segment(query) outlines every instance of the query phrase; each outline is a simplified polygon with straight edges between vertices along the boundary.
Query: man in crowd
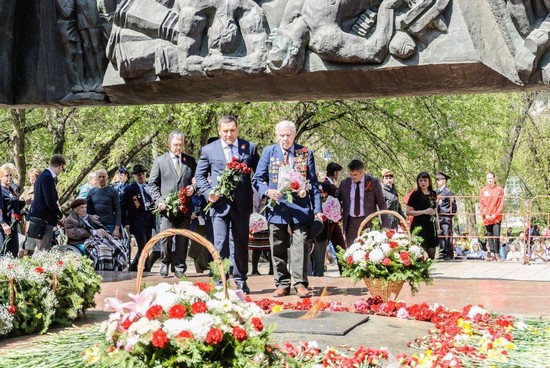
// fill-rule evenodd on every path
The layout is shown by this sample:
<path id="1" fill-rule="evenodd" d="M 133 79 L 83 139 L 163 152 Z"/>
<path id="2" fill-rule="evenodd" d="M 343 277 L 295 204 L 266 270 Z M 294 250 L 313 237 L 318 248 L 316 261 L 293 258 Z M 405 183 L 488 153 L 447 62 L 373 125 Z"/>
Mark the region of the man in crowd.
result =
<path id="1" fill-rule="evenodd" d="M 439 224 L 439 231 L 438 236 L 439 240 L 440 258 L 447 260 L 451 260 L 454 258 L 453 233 L 452 228 L 453 222 L 453 218 L 457 210 L 457 205 L 454 198 L 454 194 L 447 186 L 447 182 L 450 178 L 448 175 L 441 171 L 436 173 L 436 180 L 438 188 L 436 191 L 437 199 L 437 209 Z"/>
<path id="2" fill-rule="evenodd" d="M 182 153 L 184 147 L 185 139 L 184 135 L 179 131 L 173 131 L 169 133 L 167 142 L 169 151 L 155 159 L 151 171 L 149 185 L 151 197 L 157 207 L 161 212 L 160 232 L 169 228 L 175 228 L 184 229 L 189 227 L 190 217 L 181 215 L 174 217 L 168 217 L 165 212 L 167 207 L 164 201 L 170 193 L 179 191 L 181 187 L 186 187 L 187 191 L 187 195 L 191 196 L 196 189 L 191 185 L 192 179 L 195 174 L 194 170 L 196 163 L 193 158 Z M 188 250 L 188 238 L 181 236 L 175 236 L 175 244 L 173 244 L 173 236 L 162 239 L 161 256 L 161 265 L 160 274 L 164 277 L 168 277 L 169 270 L 172 266 L 176 277 L 183 277 L 187 268 L 186 261 Z"/>
<path id="3" fill-rule="evenodd" d="M 272 296 L 279 297 L 289 295 L 291 286 L 291 275 L 297 295 L 302 298 L 311 296 L 308 287 L 307 269 L 308 255 L 308 247 L 307 236 L 315 216 L 322 222 L 322 215 L 321 200 L 314 159 L 312 150 L 295 143 L 296 133 L 296 127 L 293 122 L 285 120 L 278 123 L 275 128 L 278 142 L 264 149 L 253 179 L 253 184 L 260 196 L 264 196 L 276 203 L 272 208 L 268 207 L 266 215 L 269 224 L 270 242 L 274 267 L 274 277 L 276 289 Z M 288 201 L 278 188 L 278 183 L 281 179 L 280 174 L 288 171 L 288 166 L 293 170 L 297 171 L 310 182 L 311 189 L 306 192 L 292 194 L 293 202 Z M 291 274 L 288 270 L 288 251 L 290 247 Z"/>
<path id="4" fill-rule="evenodd" d="M 121 216 L 120 199 L 118 191 L 112 186 L 108 184 L 108 172 L 104 169 L 99 169 L 96 171 L 97 183 L 97 187 L 92 188 L 88 193 L 86 198 L 87 204 L 87 210 L 88 214 L 97 216 L 97 218 L 105 227 L 107 231 L 115 237 L 121 238 Z"/>
<path id="5" fill-rule="evenodd" d="M 214 244 L 222 258 L 230 258 L 234 260 L 233 271 L 234 277 L 237 287 L 247 294 L 251 292 L 246 282 L 247 278 L 248 265 L 249 219 L 253 209 L 253 194 L 250 174 L 243 175 L 234 190 L 231 199 L 221 195 L 214 190 L 218 182 L 218 178 L 226 168 L 226 164 L 236 157 L 240 162 L 244 163 L 253 170 L 256 168 L 259 158 L 255 144 L 238 137 L 239 130 L 235 116 L 227 115 L 219 119 L 218 127 L 219 139 L 203 147 L 196 171 L 196 179 L 198 188 L 208 202 L 213 203 L 210 213 L 213 228 Z M 230 235 L 231 235 L 235 246 L 230 247 Z"/>
<path id="6" fill-rule="evenodd" d="M 53 227 L 59 223 L 63 225 L 65 218 L 58 205 L 58 194 L 56 188 L 57 177 L 64 169 L 66 162 L 63 156 L 56 154 L 50 160 L 49 167 L 40 174 L 35 183 L 34 198 L 29 213 L 30 222 L 38 221 L 45 222 L 45 226 L 42 238 L 40 239 L 28 237 L 25 247 L 31 253 L 35 250 L 44 250 L 46 251 L 51 249 L 53 234 Z"/>
<path id="7" fill-rule="evenodd" d="M 405 218 L 405 215 L 402 210 L 399 198 L 399 194 L 395 186 L 394 181 L 394 176 L 393 172 L 388 169 L 383 169 L 382 172 L 383 184 L 382 186 L 384 198 L 386 203 L 387 209 L 396 212 Z M 400 224 L 400 221 L 397 217 L 389 215 L 390 229 L 397 229 Z"/>
<path id="8" fill-rule="evenodd" d="M 151 211 L 154 206 L 152 198 L 148 191 L 146 183 L 146 169 L 140 164 L 134 166 L 132 173 L 135 182 L 125 187 L 121 201 L 122 217 L 122 224 L 127 230 L 129 234 L 133 235 L 136 240 L 138 251 L 130 265 L 130 271 L 137 271 L 137 265 L 140 257 L 145 245 L 152 236 L 152 232 L 155 226 L 155 217 Z"/>
<path id="9" fill-rule="evenodd" d="M 358 231 L 361 224 L 366 217 L 378 210 L 387 210 L 381 186 L 379 179 L 365 173 L 363 161 L 354 159 L 348 165 L 349 177 L 342 181 L 338 189 L 337 195 L 341 202 L 344 232 L 346 238 L 347 246 L 351 245 L 358 235 Z M 389 227 L 388 215 L 381 215 L 381 226 L 386 228 Z M 370 221 L 366 227 L 372 227 L 372 221 Z"/>

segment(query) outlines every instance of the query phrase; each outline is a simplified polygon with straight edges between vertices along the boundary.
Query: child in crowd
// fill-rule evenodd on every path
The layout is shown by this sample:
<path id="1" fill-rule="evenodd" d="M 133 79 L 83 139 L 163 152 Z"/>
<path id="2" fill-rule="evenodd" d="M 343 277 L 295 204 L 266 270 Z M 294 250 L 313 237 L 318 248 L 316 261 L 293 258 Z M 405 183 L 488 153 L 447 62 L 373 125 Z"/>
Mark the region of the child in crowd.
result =
<path id="1" fill-rule="evenodd" d="M 520 249 L 520 246 L 518 242 L 513 242 L 510 247 L 510 249 L 507 255 L 506 260 L 507 261 L 523 261 L 523 254 Z"/>
<path id="2" fill-rule="evenodd" d="M 549 260 L 548 259 L 545 249 L 540 239 L 541 238 L 538 238 L 534 240 L 534 244 L 531 255 L 531 260 L 534 261 L 538 261 L 540 262 Z"/>
<path id="3" fill-rule="evenodd" d="M 487 253 L 481 249 L 481 246 L 477 240 L 472 240 L 471 247 L 471 251 L 470 251 L 466 253 L 466 257 L 467 259 L 476 260 L 482 260 L 486 258 Z"/>

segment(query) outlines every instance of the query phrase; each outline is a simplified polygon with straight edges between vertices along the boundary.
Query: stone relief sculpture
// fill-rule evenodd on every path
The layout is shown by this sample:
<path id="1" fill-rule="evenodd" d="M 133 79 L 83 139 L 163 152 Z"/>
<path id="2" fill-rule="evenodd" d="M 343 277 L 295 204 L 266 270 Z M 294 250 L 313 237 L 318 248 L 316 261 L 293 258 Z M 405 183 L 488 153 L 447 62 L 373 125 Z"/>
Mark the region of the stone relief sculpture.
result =
<path id="1" fill-rule="evenodd" d="M 382 63 L 389 52 L 397 58 L 406 59 L 412 56 L 417 50 L 417 40 L 425 42 L 424 32 L 430 25 L 442 32 L 446 32 L 446 25 L 441 15 L 451 0 L 384 0 L 380 1 L 366 0 L 300 0 L 289 1 L 280 26 L 272 31 L 269 38 L 271 46 L 268 57 L 268 65 L 273 72 L 288 73 L 299 72 L 303 66 L 306 48 L 317 54 L 324 60 L 349 63 Z"/>
<path id="2" fill-rule="evenodd" d="M 114 22 L 114 28 L 108 44 L 108 56 L 124 79 L 153 74 L 158 76 L 167 77 L 196 76 L 213 76 L 225 73 L 247 74 L 262 73 L 265 69 L 265 60 L 268 31 L 263 11 L 253 0 L 177 0 L 173 1 L 141 0 L 123 0 L 118 9 Z"/>
<path id="3" fill-rule="evenodd" d="M 100 0 L 100 4 L 95 0 L 56 0 L 57 20 L 58 29 L 65 54 L 65 64 L 68 78 L 72 86 L 71 91 L 73 95 L 65 96 L 66 100 L 78 98 L 85 99 L 103 99 L 103 93 L 102 82 L 107 63 L 105 51 L 105 33 L 110 27 L 105 27 L 99 12 L 100 7 L 106 11 L 110 8 L 113 12 L 116 7 L 116 0 Z"/>
<path id="4" fill-rule="evenodd" d="M 446 25 L 442 15 L 451 0 L 290 0 L 286 2 L 280 25 L 270 31 L 261 5 L 266 1 L 238 0 L 124 0 L 119 4 L 114 20 L 114 26 L 107 48 L 107 56 L 122 78 L 178 78 L 184 76 L 216 76 L 222 74 L 255 74 L 269 72 L 285 74 L 296 73 L 303 70 L 306 50 L 318 54 L 322 59 L 333 62 L 356 63 L 382 63 L 389 53 L 401 59 L 409 58 L 416 52 L 418 43 L 427 43 L 426 32 L 446 32 Z"/>
<path id="5" fill-rule="evenodd" d="M 517 71 L 519 76 L 524 83 L 528 83 L 537 71 L 541 71 L 540 79 L 545 83 L 550 83 L 550 53 L 548 53 L 550 46 L 550 0 L 507 0 L 506 5 L 513 23 L 517 32 L 523 41 L 520 46 L 516 48 L 515 58 Z"/>

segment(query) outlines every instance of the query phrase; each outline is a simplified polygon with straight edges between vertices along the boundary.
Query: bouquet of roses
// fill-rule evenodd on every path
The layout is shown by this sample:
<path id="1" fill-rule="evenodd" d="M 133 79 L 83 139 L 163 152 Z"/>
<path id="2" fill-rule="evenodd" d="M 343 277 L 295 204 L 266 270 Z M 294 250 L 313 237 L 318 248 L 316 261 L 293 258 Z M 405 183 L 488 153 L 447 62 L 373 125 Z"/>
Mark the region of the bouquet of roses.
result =
<path id="1" fill-rule="evenodd" d="M 323 215 L 325 217 L 329 220 L 334 222 L 338 222 L 342 218 L 341 213 L 341 206 L 339 201 L 336 197 L 328 196 L 326 200 L 322 205 Z"/>
<path id="2" fill-rule="evenodd" d="M 218 195 L 227 197 L 228 199 L 233 200 L 233 192 L 243 175 L 250 175 L 251 169 L 246 163 L 240 162 L 237 157 L 233 157 L 231 161 L 228 162 L 224 170 L 217 179 L 218 184 L 213 188 L 213 192 Z M 203 211 L 207 211 L 213 206 L 213 202 L 209 202 Z"/>
<path id="3" fill-rule="evenodd" d="M 89 349 L 85 353 L 87 359 L 111 367 L 117 361 L 119 366 L 149 367 L 240 367 L 251 366 L 251 362 L 255 362 L 255 367 L 268 367 L 272 361 L 271 356 L 273 348 L 268 342 L 269 330 L 265 329 L 262 320 L 263 312 L 256 304 L 243 302 L 235 291 L 228 290 L 229 296 L 227 300 L 222 289 L 206 283 L 183 281 L 176 284 L 161 283 L 153 287 L 146 288 L 138 295 L 130 295 L 132 301 L 126 302 L 113 298 L 106 298 L 106 307 L 114 311 L 102 326 L 106 338 L 105 342 Z"/>
<path id="4" fill-rule="evenodd" d="M 166 206 L 166 209 L 161 211 L 158 207 L 152 211 L 155 214 L 164 214 L 168 217 L 177 217 L 181 214 L 185 216 L 189 215 L 191 211 L 191 196 L 188 195 L 188 191 L 186 187 L 181 187 L 179 191 L 171 192 L 166 198 L 164 202 Z"/>
<path id="5" fill-rule="evenodd" d="M 376 231 L 361 234 L 346 250 L 341 250 L 338 256 L 343 269 L 342 275 L 350 277 L 356 281 L 366 278 L 408 282 L 413 293 L 418 291 L 420 282 L 431 283 L 431 278 L 429 271 L 432 262 L 425 254 L 421 246 L 421 238 L 413 235 L 410 242 L 408 235 L 403 233 L 398 233 L 392 230 Z"/>
<path id="6" fill-rule="evenodd" d="M 293 203 L 293 195 L 296 195 L 300 198 L 306 198 L 307 192 L 311 189 L 311 185 L 308 180 L 302 175 L 300 171 L 294 170 L 287 166 L 281 166 L 279 169 L 277 190 L 284 196 L 289 203 Z M 270 199 L 267 203 L 266 207 L 272 208 L 280 202 L 273 199 Z"/>

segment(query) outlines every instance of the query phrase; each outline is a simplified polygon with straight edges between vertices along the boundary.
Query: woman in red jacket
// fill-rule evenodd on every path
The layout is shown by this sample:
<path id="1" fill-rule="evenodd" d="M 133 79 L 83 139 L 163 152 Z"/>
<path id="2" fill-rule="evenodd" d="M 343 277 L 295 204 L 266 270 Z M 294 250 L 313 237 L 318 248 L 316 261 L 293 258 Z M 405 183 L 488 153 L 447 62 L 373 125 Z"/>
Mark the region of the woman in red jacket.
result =
<path id="1" fill-rule="evenodd" d="M 500 242 L 500 228 L 502 217 L 504 202 L 504 189 L 496 183 L 495 176 L 493 172 L 488 172 L 486 176 L 487 184 L 480 190 L 479 197 L 479 202 L 482 219 L 487 231 L 487 238 L 490 252 L 489 259 L 500 260 L 499 252 Z"/>

